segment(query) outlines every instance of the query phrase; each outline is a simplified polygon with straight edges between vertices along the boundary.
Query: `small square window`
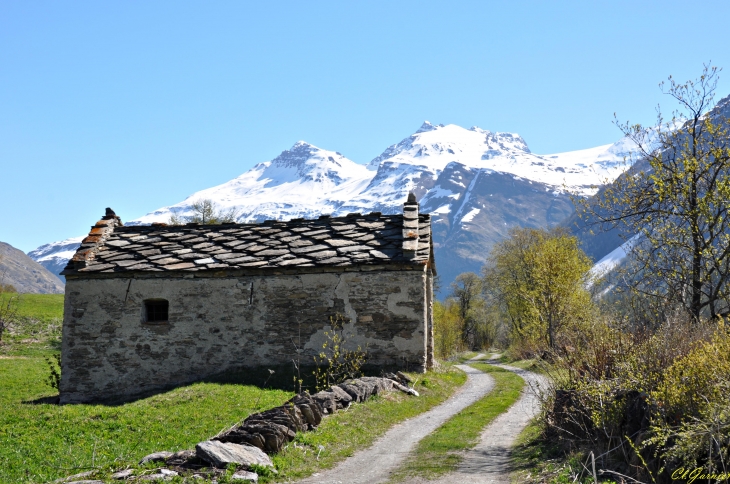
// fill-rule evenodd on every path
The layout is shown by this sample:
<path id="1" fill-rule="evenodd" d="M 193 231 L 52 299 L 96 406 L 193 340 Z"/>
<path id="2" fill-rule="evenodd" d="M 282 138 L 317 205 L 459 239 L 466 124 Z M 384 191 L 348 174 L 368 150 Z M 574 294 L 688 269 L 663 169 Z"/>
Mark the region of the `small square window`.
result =
<path id="1" fill-rule="evenodd" d="M 164 323 L 168 321 L 168 314 L 169 302 L 166 300 L 148 300 L 144 302 L 145 306 L 145 317 L 144 321 L 148 323 Z"/>

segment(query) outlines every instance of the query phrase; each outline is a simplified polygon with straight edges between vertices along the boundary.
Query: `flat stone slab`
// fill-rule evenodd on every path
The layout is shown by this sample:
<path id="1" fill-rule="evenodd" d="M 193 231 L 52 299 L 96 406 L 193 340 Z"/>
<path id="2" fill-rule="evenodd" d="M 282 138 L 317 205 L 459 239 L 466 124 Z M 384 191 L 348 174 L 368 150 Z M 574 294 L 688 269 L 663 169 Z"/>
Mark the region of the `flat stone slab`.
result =
<path id="1" fill-rule="evenodd" d="M 220 468 L 224 468 L 231 463 L 247 466 L 254 464 L 265 466 L 273 468 L 273 464 L 268 455 L 256 447 L 231 443 L 225 443 L 217 441 L 205 441 L 196 445 L 196 453 L 199 458 L 210 463 L 215 467 Z"/>
<path id="2" fill-rule="evenodd" d="M 254 482 L 258 482 L 258 475 L 255 473 L 247 471 L 238 471 L 231 476 L 231 480 L 243 481 Z"/>
<path id="3" fill-rule="evenodd" d="M 143 457 L 139 463 L 139 465 L 143 465 L 149 462 L 160 462 L 164 461 L 169 457 L 173 455 L 173 452 L 163 451 L 159 451 L 161 452 L 156 452 Z"/>
<path id="4" fill-rule="evenodd" d="M 135 472 L 131 469 L 127 469 L 125 470 L 119 471 L 112 474 L 111 477 L 112 479 L 119 480 L 125 479 L 133 474 Z"/>
<path id="5" fill-rule="evenodd" d="M 92 475 L 97 471 L 87 471 L 76 474 L 62 478 L 53 481 L 54 484 L 63 483 L 69 483 L 73 481 L 79 481 L 84 479 L 82 478 L 88 477 Z"/>
<path id="6" fill-rule="evenodd" d="M 156 474 L 151 474 L 138 477 L 138 478 L 135 479 L 141 481 L 151 480 L 149 481 L 156 480 L 163 480 L 167 481 L 173 479 L 171 478 L 173 477 L 166 474 L 160 473 L 154 473 Z"/>

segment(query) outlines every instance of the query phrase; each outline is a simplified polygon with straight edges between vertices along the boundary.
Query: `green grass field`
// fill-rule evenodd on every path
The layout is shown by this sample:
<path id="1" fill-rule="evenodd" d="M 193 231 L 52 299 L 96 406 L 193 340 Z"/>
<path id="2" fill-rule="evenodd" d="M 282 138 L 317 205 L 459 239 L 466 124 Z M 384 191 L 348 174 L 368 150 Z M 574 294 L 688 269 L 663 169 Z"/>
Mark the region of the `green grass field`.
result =
<path id="1" fill-rule="evenodd" d="M 136 465 L 140 458 L 154 451 L 187 449 L 229 427 L 254 412 L 279 405 L 292 396 L 293 392 L 229 383 L 197 383 L 122 405 L 60 405 L 31 402 L 57 394 L 46 382 L 49 372 L 45 357 L 57 352 L 63 296 L 34 296 L 21 299 L 22 316 L 0 348 L 0 483 L 43 483 L 91 469 L 99 470 L 94 478 L 106 480 L 112 470 Z M 285 482 L 327 468 L 369 444 L 394 424 L 425 411 L 446 399 L 467 379 L 464 373 L 449 367 L 438 372 L 418 376 L 420 397 L 415 398 L 397 392 L 378 397 L 326 418 L 316 431 L 299 434 L 295 442 L 273 459 L 279 472 L 275 480 Z"/>
<path id="2" fill-rule="evenodd" d="M 62 319 L 63 315 L 64 294 L 22 294 L 0 293 L 0 303 L 4 302 L 10 297 L 17 297 L 19 302 L 18 312 L 18 316 L 25 317 L 31 317 L 44 320 L 56 318 Z"/>
<path id="3" fill-rule="evenodd" d="M 51 351 L 60 351 L 60 343 L 63 312 L 64 294 L 19 294 L 0 293 L 0 302 L 5 308 L 11 297 L 15 315 L 3 334 L 0 343 L 0 356 L 16 355 L 37 356 L 47 355 Z"/>
<path id="4" fill-rule="evenodd" d="M 0 360 L 0 483 L 45 482 L 96 467 L 104 470 L 135 463 L 146 454 L 160 450 L 180 450 L 190 448 L 251 413 L 283 403 L 293 393 L 277 390 L 262 390 L 251 386 L 198 383 L 122 406 L 31 404 L 32 400 L 57 393 L 44 383 L 47 373 L 46 361 L 38 357 L 7 357 Z"/>
<path id="5" fill-rule="evenodd" d="M 94 468 L 99 469 L 101 478 L 112 470 L 135 464 L 143 456 L 154 451 L 187 449 L 241 420 L 253 412 L 279 405 L 292 396 L 292 392 L 259 388 L 248 385 L 198 383 L 120 406 L 34 404 L 29 402 L 56 393 L 43 382 L 48 372 L 44 361 L 41 357 L 7 356 L 0 360 L 0 483 L 44 482 Z M 465 375 L 456 369 L 422 377 L 418 387 L 421 397 L 415 398 L 398 393 L 388 394 L 327 418 L 316 431 L 298 435 L 296 447 L 292 446 L 274 458 L 281 480 L 305 476 L 320 469 L 329 467 L 369 443 L 395 423 L 422 412 L 443 401 L 465 380 Z M 317 459 L 320 444 L 324 449 Z"/>

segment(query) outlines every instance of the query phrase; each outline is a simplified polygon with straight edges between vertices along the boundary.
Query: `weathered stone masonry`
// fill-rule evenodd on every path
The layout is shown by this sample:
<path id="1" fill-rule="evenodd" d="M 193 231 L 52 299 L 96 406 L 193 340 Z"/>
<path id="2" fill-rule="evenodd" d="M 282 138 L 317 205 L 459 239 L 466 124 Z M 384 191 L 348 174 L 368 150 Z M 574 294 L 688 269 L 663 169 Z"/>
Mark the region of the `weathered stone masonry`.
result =
<path id="1" fill-rule="evenodd" d="M 419 213 L 414 199 L 404 207 L 404 215 L 352 214 L 347 217 L 246 224 L 124 227 L 112 211 L 96 224 L 64 272 L 67 278 L 62 351 L 61 401 L 65 403 L 111 399 L 192 381 L 232 368 L 290 364 L 297 355 L 295 344 L 305 349 L 301 360 L 311 361 L 322 345 L 330 316 L 340 313 L 350 318 L 346 330 L 354 335 L 353 342 L 369 349 L 370 363 L 422 371 L 432 364 L 432 278 L 435 270 L 430 239 L 430 216 Z M 164 304 L 164 320 L 152 315 L 152 304 Z"/>

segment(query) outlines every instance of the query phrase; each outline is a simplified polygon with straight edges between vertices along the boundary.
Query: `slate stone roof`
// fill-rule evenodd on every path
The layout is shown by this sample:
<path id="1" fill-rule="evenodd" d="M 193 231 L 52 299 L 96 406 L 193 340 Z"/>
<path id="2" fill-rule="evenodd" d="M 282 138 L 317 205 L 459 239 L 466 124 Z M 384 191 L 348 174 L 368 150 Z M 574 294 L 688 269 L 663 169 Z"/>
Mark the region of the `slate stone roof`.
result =
<path id="1" fill-rule="evenodd" d="M 101 273 L 118 273 L 176 271 L 193 272 L 231 269 L 266 270 L 314 267 L 379 266 L 386 265 L 423 266 L 433 261 L 431 239 L 430 214 L 418 214 L 418 205 L 414 201 L 404 205 L 404 215 L 381 215 L 378 211 L 365 215 L 355 214 L 334 218 L 324 216 L 314 220 L 294 219 L 286 222 L 268 221 L 262 224 L 180 225 L 123 226 L 120 219 L 109 208 L 106 215 L 94 226 L 62 273 L 67 276 Z"/>

